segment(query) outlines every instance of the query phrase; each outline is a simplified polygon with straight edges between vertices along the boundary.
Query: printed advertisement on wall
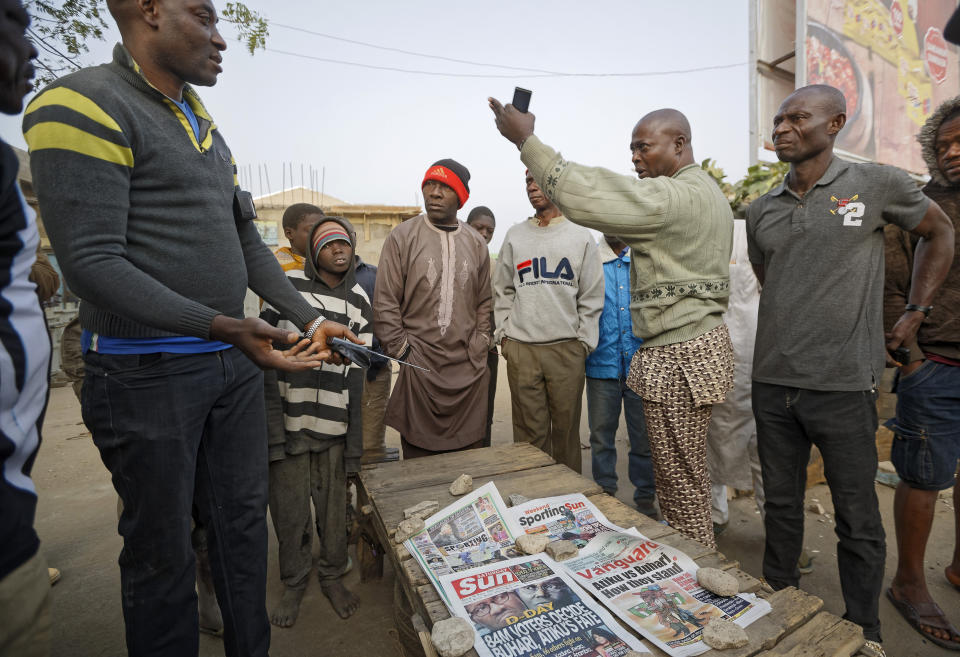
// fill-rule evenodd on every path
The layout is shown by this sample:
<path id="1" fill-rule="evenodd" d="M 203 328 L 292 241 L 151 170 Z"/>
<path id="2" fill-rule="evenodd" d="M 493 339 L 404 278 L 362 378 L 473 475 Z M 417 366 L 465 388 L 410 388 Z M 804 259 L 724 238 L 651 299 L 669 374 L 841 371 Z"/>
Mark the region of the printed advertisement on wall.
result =
<path id="1" fill-rule="evenodd" d="M 960 94 L 960 49 L 944 40 L 942 30 L 957 4 L 956 0 L 800 0 L 797 16 L 805 16 L 803 48 L 798 48 L 797 86 L 816 83 L 828 84 L 843 90 L 847 100 L 847 123 L 836 143 L 837 149 L 863 159 L 897 166 L 914 173 L 926 174 L 916 136 L 924 122 L 940 103 Z"/>

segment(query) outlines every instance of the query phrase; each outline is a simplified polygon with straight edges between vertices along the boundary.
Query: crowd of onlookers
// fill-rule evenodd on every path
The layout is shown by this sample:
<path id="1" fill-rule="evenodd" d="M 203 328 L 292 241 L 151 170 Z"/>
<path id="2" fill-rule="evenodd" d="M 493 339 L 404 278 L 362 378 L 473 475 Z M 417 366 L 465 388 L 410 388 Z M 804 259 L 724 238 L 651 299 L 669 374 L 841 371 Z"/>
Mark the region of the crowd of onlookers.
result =
<path id="1" fill-rule="evenodd" d="M 267 655 L 271 625 L 293 626 L 314 563 L 322 591 L 343 619 L 357 611 L 359 600 L 342 582 L 349 568 L 350 483 L 363 464 L 401 456 L 385 444 L 385 425 L 398 430 L 404 460 L 490 445 L 500 356 L 509 382 L 513 441 L 530 443 L 580 473 L 583 455 L 579 428 L 585 389 L 592 477 L 609 495 L 618 492 L 616 433 L 623 413 L 629 442 L 627 470 L 637 508 L 712 548 L 727 521 L 725 486 L 754 489 L 766 532 L 762 575 L 774 590 L 797 585 L 810 560 L 803 550 L 804 479 L 812 445 L 820 449 L 835 511 L 840 585 L 848 619 L 861 626 L 868 642 L 882 655 L 879 614 L 886 545 L 875 488 L 878 384 L 885 366 L 898 367 L 892 459 L 900 479 L 895 502 L 898 567 L 886 595 L 908 622 L 934 644 L 960 650 L 960 635 L 927 592 L 923 557 L 938 490 L 955 487 L 960 444 L 960 267 L 955 244 L 960 213 L 960 97 L 935 109 L 919 137 L 932 180 L 923 188 L 893 166 L 849 163 L 834 156 L 833 145 L 847 118 L 844 95 L 830 86 L 804 86 L 785 99 L 774 118 L 773 147 L 790 169 L 783 183 L 750 205 L 745 221 L 735 219 L 718 185 L 694 160 L 688 118 L 671 108 L 642 116 L 629 137 L 636 178 L 568 161 L 534 134 L 534 116 L 489 99 L 499 132 L 518 147 L 533 217 L 511 226 L 495 259 L 488 252 L 497 221 L 483 205 L 459 220 L 469 196 L 470 171 L 455 159 L 430 164 L 421 182 L 425 212 L 391 231 L 376 267 L 358 257 L 354 226 L 307 203 L 290 206 L 282 219 L 289 246 L 272 253 L 258 237 L 250 196 L 239 188 L 231 152 L 193 87 L 215 84 L 224 47 L 208 4 L 108 1 L 122 36 L 111 63 L 63 76 L 30 101 L 22 119 L 39 206 L 66 283 L 82 301 L 74 346 L 82 355 L 81 411 L 119 496 L 121 598 L 130 655 L 196 655 L 199 631 L 222 634 L 227 655 Z M 50 653 L 50 579 L 33 525 L 37 494 L 28 475 L 38 448 L 48 386 L 49 340 L 37 296 L 44 272 L 33 266 L 39 240 L 35 222 L 16 186 L 16 157 L 3 143 L 0 254 L 1 463 L 0 656 Z M 0 0 L 0 110 L 19 114 L 37 53 L 25 37 L 29 19 L 18 0 Z M 266 604 L 267 505 L 279 542 L 282 599 L 268 615 Z M 943 576 L 960 589 L 960 502 L 956 551 Z M 248 286 L 262 299 L 260 317 L 243 317 L 243 299 Z"/>

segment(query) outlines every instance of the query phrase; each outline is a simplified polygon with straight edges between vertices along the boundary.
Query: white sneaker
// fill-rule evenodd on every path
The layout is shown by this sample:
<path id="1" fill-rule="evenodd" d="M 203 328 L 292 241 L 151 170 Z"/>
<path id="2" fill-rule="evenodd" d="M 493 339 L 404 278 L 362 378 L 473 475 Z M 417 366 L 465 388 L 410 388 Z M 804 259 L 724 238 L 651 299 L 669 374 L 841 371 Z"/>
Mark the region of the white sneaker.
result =
<path id="1" fill-rule="evenodd" d="M 867 640 L 864 647 L 867 649 L 868 654 L 871 654 L 871 657 L 886 657 L 886 654 L 880 642 L 875 641 Z"/>

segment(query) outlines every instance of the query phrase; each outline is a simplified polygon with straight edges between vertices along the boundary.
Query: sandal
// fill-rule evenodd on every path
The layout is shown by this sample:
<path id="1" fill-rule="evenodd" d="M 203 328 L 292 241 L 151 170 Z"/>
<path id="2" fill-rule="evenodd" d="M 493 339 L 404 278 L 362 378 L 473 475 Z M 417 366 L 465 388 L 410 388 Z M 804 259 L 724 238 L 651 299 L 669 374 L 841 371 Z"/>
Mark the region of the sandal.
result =
<path id="1" fill-rule="evenodd" d="M 906 600 L 896 599 L 890 587 L 886 591 L 887 597 L 906 621 L 926 639 L 937 645 L 950 650 L 960 650 L 960 634 L 947 619 L 938 605 L 932 602 L 912 603 Z M 941 639 L 922 629 L 921 625 L 930 628 L 945 630 L 952 635 L 953 640 Z"/>

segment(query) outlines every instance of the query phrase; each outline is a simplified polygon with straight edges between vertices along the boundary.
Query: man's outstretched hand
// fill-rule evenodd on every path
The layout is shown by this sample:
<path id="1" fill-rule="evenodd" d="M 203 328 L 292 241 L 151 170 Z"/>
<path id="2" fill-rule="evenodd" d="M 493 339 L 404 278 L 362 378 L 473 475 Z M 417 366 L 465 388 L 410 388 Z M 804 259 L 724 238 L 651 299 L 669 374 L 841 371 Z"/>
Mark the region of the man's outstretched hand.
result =
<path id="1" fill-rule="evenodd" d="M 344 325 L 328 320 L 324 320 L 319 326 L 313 335 L 311 349 L 317 349 L 316 353 L 322 357 L 325 361 L 338 364 L 349 361 L 343 358 L 328 347 L 331 338 L 341 338 L 349 340 L 357 344 L 365 345 L 360 339 Z"/>
<path id="2" fill-rule="evenodd" d="M 313 336 L 313 340 L 300 339 L 300 334 L 275 327 L 258 318 L 235 319 L 224 315 L 217 315 L 211 324 L 210 337 L 236 346 L 256 364 L 263 369 L 277 369 L 289 371 L 306 370 L 320 366 L 324 362 L 341 362 L 343 361 L 326 346 L 326 337 L 342 337 L 360 344 L 357 337 L 344 326 L 328 320 L 323 321 Z M 274 343 L 298 343 L 286 350 L 273 349 Z"/>
<path id="3" fill-rule="evenodd" d="M 512 104 L 503 105 L 496 99 L 490 96 L 488 103 L 495 116 L 497 128 L 504 137 L 520 148 L 525 140 L 534 133 L 535 115 L 518 111 Z"/>

